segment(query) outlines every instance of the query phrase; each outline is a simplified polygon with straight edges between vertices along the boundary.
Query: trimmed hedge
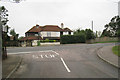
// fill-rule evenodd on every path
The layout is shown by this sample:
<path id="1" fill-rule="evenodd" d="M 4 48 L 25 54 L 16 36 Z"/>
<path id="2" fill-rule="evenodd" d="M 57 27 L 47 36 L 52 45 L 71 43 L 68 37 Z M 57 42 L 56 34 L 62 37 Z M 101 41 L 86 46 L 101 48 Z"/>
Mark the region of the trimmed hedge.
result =
<path id="1" fill-rule="evenodd" d="M 85 43 L 86 41 L 85 35 L 83 34 L 79 35 L 62 35 L 60 41 L 61 44 L 66 44 L 79 43 Z"/>
<path id="2" fill-rule="evenodd" d="M 41 40 L 39 41 L 43 43 L 46 42 L 56 42 L 56 40 L 49 40 L 45 39 L 47 40 Z"/>

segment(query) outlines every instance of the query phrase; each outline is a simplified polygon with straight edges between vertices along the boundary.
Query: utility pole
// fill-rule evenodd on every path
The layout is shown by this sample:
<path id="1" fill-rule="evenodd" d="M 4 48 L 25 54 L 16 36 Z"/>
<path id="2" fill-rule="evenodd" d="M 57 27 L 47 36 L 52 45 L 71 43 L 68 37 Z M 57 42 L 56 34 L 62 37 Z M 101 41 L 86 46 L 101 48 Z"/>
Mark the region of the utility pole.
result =
<path id="1" fill-rule="evenodd" d="M 91 23 L 92 29 L 93 32 L 93 19 Z"/>

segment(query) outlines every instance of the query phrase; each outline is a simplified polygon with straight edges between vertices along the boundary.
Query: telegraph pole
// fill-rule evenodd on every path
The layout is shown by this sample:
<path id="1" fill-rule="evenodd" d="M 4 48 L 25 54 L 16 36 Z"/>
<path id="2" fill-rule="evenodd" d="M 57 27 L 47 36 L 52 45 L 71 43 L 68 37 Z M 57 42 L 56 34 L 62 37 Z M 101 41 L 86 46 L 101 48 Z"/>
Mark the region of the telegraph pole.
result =
<path id="1" fill-rule="evenodd" d="M 93 32 L 93 19 L 91 23 L 92 30 Z"/>

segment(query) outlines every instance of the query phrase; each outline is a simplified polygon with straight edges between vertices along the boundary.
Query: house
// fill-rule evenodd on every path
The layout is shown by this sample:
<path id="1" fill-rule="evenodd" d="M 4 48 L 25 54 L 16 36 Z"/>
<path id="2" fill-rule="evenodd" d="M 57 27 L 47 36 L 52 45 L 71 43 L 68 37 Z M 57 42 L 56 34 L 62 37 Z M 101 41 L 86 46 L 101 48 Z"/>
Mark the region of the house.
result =
<path id="1" fill-rule="evenodd" d="M 51 25 L 39 26 L 38 24 L 35 26 L 34 26 L 29 30 L 25 33 L 25 37 L 21 40 L 28 42 L 27 45 L 32 46 L 32 45 L 34 41 L 34 45 L 36 45 L 38 40 L 43 40 L 47 39 L 51 40 L 55 40 L 59 41 L 60 40 L 60 36 L 63 35 L 73 35 L 73 31 L 68 28 L 64 28 L 64 24 L 62 23 L 61 22 L 61 27 L 60 27 L 56 25 Z"/>

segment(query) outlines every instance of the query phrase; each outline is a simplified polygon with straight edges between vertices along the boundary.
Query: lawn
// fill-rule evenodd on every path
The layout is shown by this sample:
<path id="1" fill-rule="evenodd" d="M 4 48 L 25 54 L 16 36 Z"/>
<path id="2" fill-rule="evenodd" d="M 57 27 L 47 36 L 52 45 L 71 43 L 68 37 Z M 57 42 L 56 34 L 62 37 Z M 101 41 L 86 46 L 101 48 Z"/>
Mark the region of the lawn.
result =
<path id="1" fill-rule="evenodd" d="M 117 43 L 119 41 L 105 41 L 103 42 L 94 42 L 97 43 Z"/>
<path id="2" fill-rule="evenodd" d="M 119 56 L 120 56 L 120 46 L 114 46 L 112 49 L 113 53 Z"/>

